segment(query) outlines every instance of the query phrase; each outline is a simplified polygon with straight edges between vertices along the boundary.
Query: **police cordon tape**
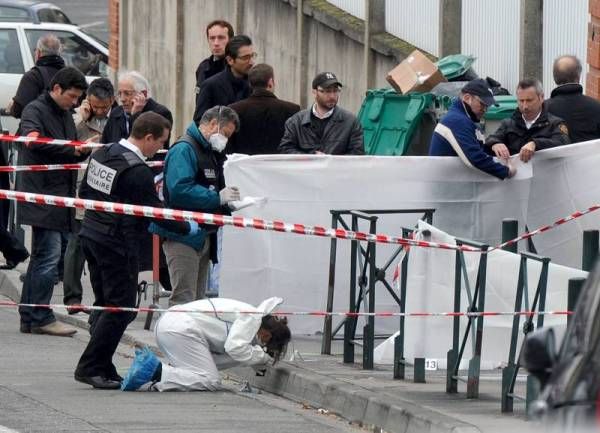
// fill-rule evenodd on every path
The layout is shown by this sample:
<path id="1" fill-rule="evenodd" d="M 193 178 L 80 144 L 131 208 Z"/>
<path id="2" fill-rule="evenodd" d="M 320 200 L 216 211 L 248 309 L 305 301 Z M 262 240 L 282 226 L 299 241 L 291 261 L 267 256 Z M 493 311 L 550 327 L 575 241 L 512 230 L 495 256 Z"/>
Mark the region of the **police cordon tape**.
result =
<path id="1" fill-rule="evenodd" d="M 372 313 L 366 312 L 290 311 L 275 311 L 271 314 L 282 316 L 333 316 L 356 317 L 467 317 L 494 316 L 521 316 L 556 315 L 562 316 L 567 315 L 572 315 L 574 312 L 568 310 L 562 311 L 520 311 L 478 312 L 474 311 L 468 312 L 375 312 Z M 208 314 L 219 314 L 234 313 L 250 315 L 264 315 L 264 312 L 259 311 L 218 310 L 211 309 L 207 310 L 201 310 L 172 307 L 168 309 L 161 308 L 139 307 L 93 306 L 89 306 L 77 304 L 72 305 L 54 304 L 37 304 L 17 303 L 10 301 L 0 301 L 0 307 L 19 307 L 53 309 L 79 310 L 100 311 L 106 311 L 112 313 L 133 312 L 137 313 L 152 312 L 164 313 L 166 312 L 185 313 Z"/>
<path id="2" fill-rule="evenodd" d="M 88 164 L 84 163 L 73 163 L 69 164 L 53 164 L 10 166 L 0 166 L 0 172 L 4 172 L 39 171 L 73 170 L 82 170 L 86 169 Z M 164 166 L 164 161 L 147 161 L 146 164 L 150 167 L 160 167 Z"/>
<path id="3" fill-rule="evenodd" d="M 35 136 L 22 136 L 7 134 L 0 134 L 0 141 L 24 143 L 27 145 L 32 144 L 39 144 L 75 147 L 88 148 L 99 148 L 105 146 L 106 144 L 94 142 L 89 142 L 78 140 L 66 140 Z M 161 149 L 156 153 L 166 153 L 167 149 Z"/>
<path id="4" fill-rule="evenodd" d="M 0 190 L 0 199 L 5 199 L 63 207 L 67 207 L 151 218 L 184 221 L 195 221 L 199 223 L 221 226 L 228 225 L 241 228 L 253 228 L 259 230 L 283 232 L 312 236 L 352 240 L 389 244 L 393 244 L 475 252 L 481 252 L 481 250 L 473 247 L 452 245 L 452 244 L 416 240 L 382 234 L 373 234 L 362 232 L 328 228 L 320 226 L 308 226 L 301 224 L 287 223 L 283 221 L 241 217 L 170 209 L 110 202 L 98 201 L 6 190 Z"/>

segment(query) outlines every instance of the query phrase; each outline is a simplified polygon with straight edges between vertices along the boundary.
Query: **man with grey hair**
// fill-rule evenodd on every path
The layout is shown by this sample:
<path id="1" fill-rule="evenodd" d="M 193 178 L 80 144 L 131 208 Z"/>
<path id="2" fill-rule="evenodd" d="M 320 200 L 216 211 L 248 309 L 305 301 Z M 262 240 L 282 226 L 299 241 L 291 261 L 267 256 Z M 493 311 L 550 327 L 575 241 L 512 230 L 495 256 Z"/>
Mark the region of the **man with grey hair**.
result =
<path id="1" fill-rule="evenodd" d="M 103 143 L 108 143 L 117 142 L 121 139 L 129 137 L 131 126 L 137 117 L 142 113 L 151 111 L 161 115 L 165 118 L 172 124 L 174 120 L 169 109 L 152 99 L 151 90 L 148 80 L 140 73 L 136 71 L 126 71 L 119 75 L 117 90 L 117 95 L 120 105 L 111 111 L 106 125 L 103 131 L 101 141 Z M 165 148 L 169 148 L 169 139 L 165 144 Z"/>
<path id="2" fill-rule="evenodd" d="M 564 120 L 549 113 L 544 105 L 544 95 L 541 81 L 534 79 L 522 79 L 517 86 L 517 92 L 518 108 L 510 118 L 503 120 L 498 129 L 487 138 L 485 145 L 487 151 L 502 159 L 508 159 L 510 155 L 519 154 L 520 159 L 524 162 L 528 162 L 532 157 L 535 151 L 563 145 L 570 143 L 567 126 Z"/>
<path id="3" fill-rule="evenodd" d="M 38 39 L 34 52 L 35 66 L 25 73 L 22 77 L 15 95 L 12 99 L 6 111 L 16 118 L 21 118 L 21 114 L 26 105 L 30 102 L 34 100 L 46 90 L 49 90 L 49 86 L 50 82 L 58 70 L 64 68 L 65 64 L 64 60 L 61 56 L 62 46 L 60 41 L 56 35 L 52 34 L 45 34 Z"/>
<path id="4" fill-rule="evenodd" d="M 547 102 L 548 111 L 553 114 L 564 119 L 568 127 L 570 137 L 572 142 L 581 142 L 600 138 L 600 102 L 593 98 L 583 94 L 583 87 L 579 84 L 582 71 L 582 65 L 578 58 L 572 55 L 563 55 L 554 60 L 553 71 L 554 80 L 557 86 L 551 93 L 551 97 Z"/>
<path id="5" fill-rule="evenodd" d="M 240 193 L 237 187 L 226 187 L 222 167 L 222 154 L 229 138 L 239 127 L 239 118 L 235 111 L 225 106 L 216 106 L 205 111 L 198 124 L 192 122 L 188 127 L 185 134 L 172 146 L 167 155 L 164 168 L 163 193 L 166 207 L 192 211 L 222 214 L 230 214 L 232 202 L 240 199 Z M 217 263 L 217 226 L 202 226 L 198 233 L 193 235 L 180 235 L 153 224 L 150 231 L 164 238 L 163 248 L 167 261 L 172 287 L 172 293 L 168 306 L 182 304 L 204 298 L 206 291 L 209 262 Z"/>

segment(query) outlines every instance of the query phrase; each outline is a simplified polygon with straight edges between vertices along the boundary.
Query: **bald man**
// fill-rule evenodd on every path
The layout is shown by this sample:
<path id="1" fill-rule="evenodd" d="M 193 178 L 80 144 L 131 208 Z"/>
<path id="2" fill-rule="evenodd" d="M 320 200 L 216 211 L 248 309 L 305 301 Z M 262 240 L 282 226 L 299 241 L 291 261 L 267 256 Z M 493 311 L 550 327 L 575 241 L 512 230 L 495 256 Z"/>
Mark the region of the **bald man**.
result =
<path id="1" fill-rule="evenodd" d="M 583 87 L 579 84 L 582 70 L 581 62 L 577 57 L 570 55 L 559 56 L 554 62 L 553 71 L 554 80 L 557 86 L 551 93 L 551 98 L 546 101 L 548 112 L 565 120 L 567 125 L 571 142 L 575 143 L 600 138 L 600 103 L 595 99 L 583 94 Z"/>

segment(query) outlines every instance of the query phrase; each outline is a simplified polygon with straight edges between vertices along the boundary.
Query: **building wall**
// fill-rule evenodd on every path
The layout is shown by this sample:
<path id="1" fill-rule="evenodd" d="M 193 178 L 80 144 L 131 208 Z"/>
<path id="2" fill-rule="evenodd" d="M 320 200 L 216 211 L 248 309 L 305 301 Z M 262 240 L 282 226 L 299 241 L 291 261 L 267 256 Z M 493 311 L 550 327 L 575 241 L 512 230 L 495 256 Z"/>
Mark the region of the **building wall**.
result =
<path id="1" fill-rule="evenodd" d="M 172 110 L 175 118 L 175 133 L 179 134 L 192 118 L 194 107 L 195 70 L 199 62 L 209 55 L 205 34 L 205 26 L 215 18 L 223 18 L 235 25 L 252 38 L 258 55 L 257 61 L 271 64 L 275 68 L 276 94 L 281 98 L 299 102 L 299 62 L 305 62 L 306 79 L 303 91 L 309 102 L 312 98 L 310 86 L 313 77 L 317 72 L 328 70 L 335 72 L 344 85 L 341 105 L 354 112 L 358 112 L 365 93 L 363 71 L 363 44 L 364 22 L 321 0 L 305 0 L 303 10 L 305 39 L 308 43 L 306 57 L 300 56 L 298 50 L 296 0 L 120 0 L 120 11 L 119 69 L 136 69 L 149 78 L 155 99 Z M 387 86 L 385 75 L 415 47 L 399 43 L 389 34 L 394 43 L 386 45 L 378 41 L 374 41 L 376 84 L 382 87 Z"/>

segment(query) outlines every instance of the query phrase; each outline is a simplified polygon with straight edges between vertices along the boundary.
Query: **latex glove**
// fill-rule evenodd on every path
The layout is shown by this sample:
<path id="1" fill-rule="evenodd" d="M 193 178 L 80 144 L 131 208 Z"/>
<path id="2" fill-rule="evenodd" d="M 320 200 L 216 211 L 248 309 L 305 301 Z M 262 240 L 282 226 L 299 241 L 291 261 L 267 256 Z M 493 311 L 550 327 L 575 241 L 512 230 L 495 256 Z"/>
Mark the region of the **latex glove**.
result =
<path id="1" fill-rule="evenodd" d="M 226 187 L 219 192 L 221 206 L 228 203 L 234 201 L 240 200 L 240 193 L 238 188 L 236 187 Z"/>
<path id="2" fill-rule="evenodd" d="M 189 235 L 193 235 L 197 234 L 199 229 L 199 225 L 198 222 L 194 221 L 188 221 L 188 223 L 190 227 Z"/>

